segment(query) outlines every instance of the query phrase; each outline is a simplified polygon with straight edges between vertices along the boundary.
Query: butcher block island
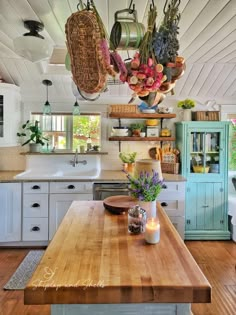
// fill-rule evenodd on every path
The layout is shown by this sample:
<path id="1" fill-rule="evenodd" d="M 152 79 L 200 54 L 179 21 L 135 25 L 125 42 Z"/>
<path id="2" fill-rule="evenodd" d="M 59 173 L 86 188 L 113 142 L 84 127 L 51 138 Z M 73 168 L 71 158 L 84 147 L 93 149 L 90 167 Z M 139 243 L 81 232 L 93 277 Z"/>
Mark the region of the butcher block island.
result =
<path id="1" fill-rule="evenodd" d="M 51 304 L 51 314 L 55 315 L 76 314 L 118 314 L 177 314 L 182 315 L 191 314 L 191 303 L 210 303 L 211 297 L 211 287 L 162 208 L 157 203 L 157 210 L 161 228 L 160 243 L 153 245 L 149 245 L 145 242 L 143 234 L 135 235 L 129 234 L 127 228 L 127 213 L 119 215 L 112 214 L 105 210 L 102 201 L 74 201 L 68 211 L 36 270 L 25 288 L 24 295 L 25 304 Z"/>

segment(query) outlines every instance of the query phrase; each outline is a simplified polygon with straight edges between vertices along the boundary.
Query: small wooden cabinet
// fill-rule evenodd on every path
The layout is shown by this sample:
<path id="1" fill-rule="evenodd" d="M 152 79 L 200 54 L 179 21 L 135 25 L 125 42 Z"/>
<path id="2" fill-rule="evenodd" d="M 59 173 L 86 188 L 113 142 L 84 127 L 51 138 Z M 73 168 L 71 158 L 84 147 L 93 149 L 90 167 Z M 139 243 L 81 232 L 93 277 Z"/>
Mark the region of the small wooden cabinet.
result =
<path id="1" fill-rule="evenodd" d="M 181 174 L 187 179 L 186 190 L 185 217 L 185 238 L 190 240 L 195 239 L 230 239 L 230 234 L 228 230 L 227 198 L 228 194 L 228 146 L 229 126 L 228 122 L 203 122 L 196 121 L 192 122 L 184 122 L 176 123 L 176 147 L 180 150 L 181 168 Z"/>
<path id="2" fill-rule="evenodd" d="M 0 85 L 0 146 L 16 146 L 18 143 L 17 135 L 16 135 L 20 125 L 21 113 L 20 104 L 21 106 L 20 88 L 12 84 L 2 83 Z"/>
<path id="3" fill-rule="evenodd" d="M 0 183 L 0 198 L 1 202 L 0 213 L 0 246 L 2 242 L 16 242 L 21 240 L 21 183 Z"/>

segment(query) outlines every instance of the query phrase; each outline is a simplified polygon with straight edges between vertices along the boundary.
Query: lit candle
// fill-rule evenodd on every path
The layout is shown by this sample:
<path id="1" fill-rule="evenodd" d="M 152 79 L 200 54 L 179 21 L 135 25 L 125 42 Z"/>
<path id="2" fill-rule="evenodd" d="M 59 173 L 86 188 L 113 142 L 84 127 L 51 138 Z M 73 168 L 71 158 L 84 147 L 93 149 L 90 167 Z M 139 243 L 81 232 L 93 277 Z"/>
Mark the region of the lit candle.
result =
<path id="1" fill-rule="evenodd" d="M 160 224 L 158 218 L 149 218 L 147 221 L 145 231 L 145 239 L 147 243 L 151 244 L 155 244 L 159 242 L 160 240 Z"/>

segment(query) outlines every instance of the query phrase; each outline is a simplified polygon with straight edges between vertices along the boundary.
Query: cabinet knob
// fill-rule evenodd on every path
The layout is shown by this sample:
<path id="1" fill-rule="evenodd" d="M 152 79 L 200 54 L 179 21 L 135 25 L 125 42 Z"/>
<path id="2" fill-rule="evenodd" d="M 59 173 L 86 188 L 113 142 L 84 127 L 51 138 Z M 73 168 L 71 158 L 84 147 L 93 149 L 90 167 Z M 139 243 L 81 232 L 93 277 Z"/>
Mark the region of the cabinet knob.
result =
<path id="1" fill-rule="evenodd" d="M 31 187 L 33 188 L 32 189 L 36 190 L 41 188 L 40 187 L 39 185 L 35 185 Z"/>
<path id="2" fill-rule="evenodd" d="M 32 227 L 31 231 L 40 231 L 40 227 L 36 226 Z"/>
<path id="3" fill-rule="evenodd" d="M 162 189 L 167 189 L 169 187 L 165 184 L 163 184 L 162 187 Z"/>
<path id="4" fill-rule="evenodd" d="M 164 207 L 168 206 L 168 203 L 167 202 L 163 202 L 162 201 L 161 206 Z"/>
<path id="5" fill-rule="evenodd" d="M 67 188 L 70 189 L 75 189 L 75 186 L 73 185 L 68 185 Z"/>
<path id="6" fill-rule="evenodd" d="M 34 205 L 33 203 L 31 207 L 35 208 L 40 207 L 40 204 L 36 203 L 34 203 Z"/>

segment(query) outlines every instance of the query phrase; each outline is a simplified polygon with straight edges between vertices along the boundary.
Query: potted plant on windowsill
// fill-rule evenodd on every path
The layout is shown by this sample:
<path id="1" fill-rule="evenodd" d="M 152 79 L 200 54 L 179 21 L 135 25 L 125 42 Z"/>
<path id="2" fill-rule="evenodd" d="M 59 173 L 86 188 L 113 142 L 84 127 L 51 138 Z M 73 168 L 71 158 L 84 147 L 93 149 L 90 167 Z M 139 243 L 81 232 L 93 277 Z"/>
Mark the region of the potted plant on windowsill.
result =
<path id="1" fill-rule="evenodd" d="M 119 155 L 119 157 L 123 163 L 123 170 L 127 172 L 132 173 L 134 168 L 136 156 L 137 156 L 137 152 L 126 153 L 124 152 L 120 152 Z"/>
<path id="2" fill-rule="evenodd" d="M 18 132 L 17 135 L 19 137 L 27 137 L 28 135 L 28 139 L 21 145 L 23 146 L 27 144 L 29 144 L 29 148 L 30 152 L 40 152 L 41 146 L 43 146 L 49 139 L 43 136 L 41 129 L 39 127 L 39 121 L 31 122 L 28 119 L 22 126 L 22 132 Z"/>

